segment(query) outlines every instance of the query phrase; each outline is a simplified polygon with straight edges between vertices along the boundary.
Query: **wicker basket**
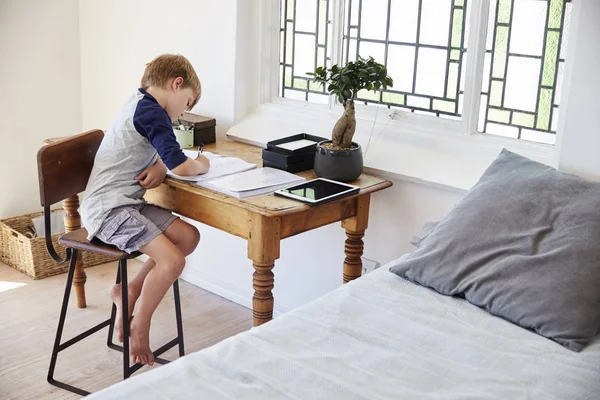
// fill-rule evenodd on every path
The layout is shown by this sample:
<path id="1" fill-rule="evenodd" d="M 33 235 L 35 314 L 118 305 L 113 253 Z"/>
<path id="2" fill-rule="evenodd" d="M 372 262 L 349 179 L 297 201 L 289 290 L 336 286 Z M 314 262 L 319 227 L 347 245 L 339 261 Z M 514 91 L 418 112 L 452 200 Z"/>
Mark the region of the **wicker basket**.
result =
<path id="1" fill-rule="evenodd" d="M 40 216 L 44 213 L 39 212 L 1 220 L 0 221 L 0 261 L 35 279 L 40 279 L 66 272 L 68 268 L 68 263 L 57 264 L 47 251 L 44 237 L 32 238 L 27 237 L 25 233 L 31 230 L 33 218 Z M 83 266 L 88 267 L 114 261 L 114 258 L 90 252 L 82 251 Z M 65 254 L 65 248 L 57 242 L 62 233 L 52 235 L 52 241 L 57 252 L 62 258 Z"/>

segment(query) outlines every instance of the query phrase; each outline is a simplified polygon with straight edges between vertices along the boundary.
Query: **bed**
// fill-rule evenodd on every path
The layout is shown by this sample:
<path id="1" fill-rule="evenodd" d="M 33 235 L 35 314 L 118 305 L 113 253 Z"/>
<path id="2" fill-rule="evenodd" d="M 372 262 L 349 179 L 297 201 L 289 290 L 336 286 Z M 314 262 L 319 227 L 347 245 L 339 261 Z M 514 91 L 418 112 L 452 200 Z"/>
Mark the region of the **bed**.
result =
<path id="1" fill-rule="evenodd" d="M 134 377 L 92 395 L 89 399 L 338 399 L 581 399 L 598 399 L 600 395 L 600 337 L 596 337 L 586 349 L 579 353 L 573 352 L 552 341 L 488 313 L 462 299 L 442 295 L 394 275 L 385 266 L 273 321 L 225 340 L 214 346 Z"/>
<path id="2" fill-rule="evenodd" d="M 93 394 L 90 399 L 339 399 L 557 399 L 596 400 L 600 398 L 600 210 L 600 186 L 503 151 L 473 188 L 450 213 L 415 236 L 416 250 L 306 305 L 216 345 Z"/>

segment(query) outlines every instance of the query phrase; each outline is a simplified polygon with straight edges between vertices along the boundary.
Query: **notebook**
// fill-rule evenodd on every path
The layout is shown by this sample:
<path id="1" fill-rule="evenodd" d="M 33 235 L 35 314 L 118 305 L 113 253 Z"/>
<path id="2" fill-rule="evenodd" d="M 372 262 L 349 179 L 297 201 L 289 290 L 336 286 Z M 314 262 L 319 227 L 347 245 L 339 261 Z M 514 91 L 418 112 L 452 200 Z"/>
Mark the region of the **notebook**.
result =
<path id="1" fill-rule="evenodd" d="M 195 182 L 199 186 L 235 197 L 240 198 L 244 198 L 268 194 L 280 189 L 297 184 L 306 180 L 296 175 L 277 169 L 265 167 L 267 168 L 259 168 L 214 179 Z"/>
<path id="2" fill-rule="evenodd" d="M 250 170 L 256 168 L 257 164 L 252 164 L 238 158 L 232 157 L 227 157 L 208 152 L 201 153 L 210 160 L 210 170 L 205 174 L 193 176 L 180 176 L 169 170 L 167 173 L 169 176 L 180 180 L 196 182 L 205 181 L 233 174 Z M 191 158 L 196 158 L 198 152 L 191 150 L 184 150 L 184 153 Z"/>

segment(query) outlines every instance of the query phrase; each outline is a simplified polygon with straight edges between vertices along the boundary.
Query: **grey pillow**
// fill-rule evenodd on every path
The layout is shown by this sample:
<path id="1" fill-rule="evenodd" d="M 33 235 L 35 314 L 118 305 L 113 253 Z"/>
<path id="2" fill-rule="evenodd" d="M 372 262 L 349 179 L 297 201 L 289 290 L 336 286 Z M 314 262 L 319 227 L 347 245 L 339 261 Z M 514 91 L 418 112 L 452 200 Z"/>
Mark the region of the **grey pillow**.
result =
<path id="1" fill-rule="evenodd" d="M 561 172 L 508 151 L 504 149 L 475 185 L 444 219 L 440 222 L 422 239 L 414 252 L 392 263 L 390 270 L 394 273 L 446 295 L 464 296 L 471 303 L 553 340 L 574 351 L 581 351 L 597 333 L 600 327 L 600 183 L 595 183 Z"/>
<path id="2" fill-rule="evenodd" d="M 421 243 L 435 228 L 441 222 L 443 218 L 438 218 L 438 219 L 426 221 L 418 232 L 414 234 L 410 243 L 414 245 L 415 247 L 419 247 Z"/>

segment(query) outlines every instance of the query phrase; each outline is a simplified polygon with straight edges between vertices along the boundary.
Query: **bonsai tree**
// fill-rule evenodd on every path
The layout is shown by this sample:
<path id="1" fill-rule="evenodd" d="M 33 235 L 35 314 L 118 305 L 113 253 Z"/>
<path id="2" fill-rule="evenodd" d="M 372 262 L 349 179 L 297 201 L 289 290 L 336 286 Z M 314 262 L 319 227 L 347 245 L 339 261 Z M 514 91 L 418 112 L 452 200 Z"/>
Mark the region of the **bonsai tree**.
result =
<path id="1" fill-rule="evenodd" d="M 333 128 L 331 146 L 326 146 L 335 149 L 348 149 L 352 147 L 352 140 L 356 127 L 354 102 L 359 91 L 364 89 L 375 92 L 381 88 L 386 89 L 393 86 L 393 79 L 387 75 L 387 68 L 383 65 L 378 63 L 371 57 L 365 59 L 359 56 L 357 61 L 348 63 L 341 68 L 337 64 L 327 69 L 319 66 L 314 73 L 308 71 L 308 75 L 314 76 L 314 81 L 325 85 L 330 95 L 335 95 L 340 103 L 344 106 L 344 112 Z"/>

